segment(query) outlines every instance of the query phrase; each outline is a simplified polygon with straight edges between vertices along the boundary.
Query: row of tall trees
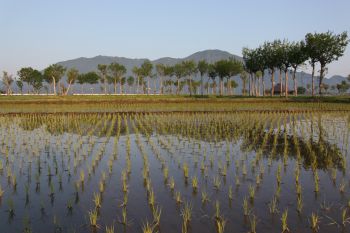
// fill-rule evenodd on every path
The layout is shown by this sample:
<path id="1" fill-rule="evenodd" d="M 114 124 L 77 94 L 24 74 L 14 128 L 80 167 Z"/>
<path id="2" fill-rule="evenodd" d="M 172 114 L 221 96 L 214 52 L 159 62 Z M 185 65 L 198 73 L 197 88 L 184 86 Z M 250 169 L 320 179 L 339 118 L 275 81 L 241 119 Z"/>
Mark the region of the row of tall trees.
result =
<path id="1" fill-rule="evenodd" d="M 272 87 L 270 93 L 273 97 L 275 90 L 275 72 L 279 70 L 280 95 L 284 94 L 287 98 L 289 93 L 288 82 L 288 74 L 291 69 L 292 73 L 292 78 L 294 82 L 294 95 L 297 95 L 298 86 L 297 85 L 296 72 L 299 67 L 308 63 L 311 65 L 312 71 L 312 88 L 311 86 L 312 95 L 315 95 L 315 86 L 314 81 L 316 64 L 318 63 L 320 67 L 320 72 L 318 88 L 320 94 L 321 94 L 323 82 L 327 69 L 327 65 L 336 60 L 344 54 L 346 47 L 349 42 L 347 32 L 336 34 L 329 31 L 325 33 L 308 33 L 303 41 L 291 42 L 287 40 L 275 40 L 271 42 L 266 42 L 257 48 L 253 49 L 243 48 L 242 52 L 245 63 L 245 69 L 249 75 L 249 95 L 260 95 L 260 82 L 262 83 L 263 95 L 265 95 L 264 75 L 267 70 L 271 78 Z M 282 72 L 284 75 L 284 86 L 283 88 Z"/>
<path id="2" fill-rule="evenodd" d="M 198 64 L 192 60 L 186 60 L 176 64 L 173 66 L 161 64 L 153 65 L 149 60 L 145 60 L 140 66 L 135 66 L 132 70 L 133 76 L 125 77 L 127 71 L 126 67 L 121 64 L 116 63 L 106 64 L 100 64 L 96 67 L 96 71 L 85 73 L 81 73 L 75 68 L 68 69 L 58 64 L 51 65 L 42 72 L 30 67 L 26 67 L 19 70 L 17 74 L 19 78 L 16 83 L 22 93 L 23 83 L 25 83 L 31 88 L 31 92 L 35 93 L 39 93 L 44 86 L 45 81 L 49 86 L 48 90 L 54 94 L 59 94 L 67 95 L 76 83 L 81 85 L 81 92 L 84 92 L 84 85 L 101 83 L 101 89 L 105 94 L 109 94 L 109 85 L 113 83 L 113 90 L 116 94 L 119 84 L 119 93 L 125 93 L 125 84 L 129 85 L 129 93 L 144 93 L 151 94 L 151 89 L 155 93 L 164 94 L 165 92 L 169 93 L 173 93 L 173 87 L 176 89 L 175 93 L 179 95 L 186 85 L 190 95 L 197 93 L 198 88 L 200 85 L 201 94 L 204 95 L 204 87 L 209 94 L 209 88 L 217 89 L 216 79 L 219 79 L 219 85 L 220 95 L 224 95 L 224 88 L 226 88 L 226 94 L 233 94 L 232 88 L 237 87 L 237 83 L 230 79 L 242 72 L 244 67 L 242 62 L 231 58 L 226 60 L 220 60 L 212 64 L 210 64 L 204 60 L 199 61 Z M 11 93 L 10 88 L 14 79 L 4 72 L 4 82 L 7 87 L 7 94 Z M 201 81 L 195 81 L 192 77 L 200 75 Z M 63 84 L 62 79 L 66 75 L 65 85 Z M 207 83 L 203 80 L 206 75 L 208 78 Z M 153 79 L 153 88 L 151 88 L 151 82 Z M 216 93 L 216 90 L 211 93 Z M 8 79 L 12 80 L 11 83 Z"/>

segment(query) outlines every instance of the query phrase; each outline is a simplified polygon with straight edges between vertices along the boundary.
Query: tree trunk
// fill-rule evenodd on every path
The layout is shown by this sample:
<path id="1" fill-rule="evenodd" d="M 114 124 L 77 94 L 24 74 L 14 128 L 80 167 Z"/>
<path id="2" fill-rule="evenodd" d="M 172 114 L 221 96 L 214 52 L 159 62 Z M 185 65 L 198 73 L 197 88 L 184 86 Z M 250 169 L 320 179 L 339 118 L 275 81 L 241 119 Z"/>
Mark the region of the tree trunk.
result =
<path id="1" fill-rule="evenodd" d="M 203 97 L 204 93 L 204 86 L 203 79 L 203 75 L 201 75 L 201 94 Z"/>
<path id="2" fill-rule="evenodd" d="M 220 91 L 220 96 L 224 95 L 223 94 L 223 80 L 221 79 L 224 79 L 220 77 L 219 81 Z"/>
<path id="3" fill-rule="evenodd" d="M 153 93 L 154 92 L 155 95 L 157 90 L 156 85 L 156 78 L 153 78 L 154 89 Z"/>
<path id="4" fill-rule="evenodd" d="M 107 93 L 107 81 L 105 75 L 104 77 L 104 88 L 105 96 Z"/>
<path id="5" fill-rule="evenodd" d="M 192 79 L 190 75 L 189 77 L 189 88 L 190 96 L 192 96 Z"/>
<path id="6" fill-rule="evenodd" d="M 252 77 L 252 96 L 255 96 L 256 91 L 255 90 L 255 75 L 253 72 Z"/>
<path id="7" fill-rule="evenodd" d="M 252 83 L 251 78 L 252 80 L 252 74 L 249 73 L 249 78 L 248 76 L 249 79 L 248 80 L 249 92 L 249 96 L 253 95 L 252 94 Z"/>
<path id="8" fill-rule="evenodd" d="M 274 80 L 274 74 L 275 72 L 273 68 L 271 71 L 271 81 L 272 85 L 271 90 L 271 96 L 274 96 L 274 85 L 275 87 Z"/>
<path id="9" fill-rule="evenodd" d="M 322 93 L 322 88 L 321 90 L 322 84 L 322 83 L 324 76 L 325 69 L 325 65 L 321 63 L 320 73 L 319 84 L 319 95 L 323 94 Z"/>
<path id="10" fill-rule="evenodd" d="M 117 83 L 115 78 L 114 80 L 114 94 L 118 93 L 117 92 Z"/>
<path id="11" fill-rule="evenodd" d="M 280 88 L 280 96 L 282 96 L 283 92 L 282 76 L 282 72 L 281 68 L 279 74 Z"/>
<path id="12" fill-rule="evenodd" d="M 285 70 L 285 97 L 288 98 L 288 70 Z"/>
<path id="13" fill-rule="evenodd" d="M 262 75 L 262 95 L 265 96 L 265 85 L 264 78 Z"/>
<path id="14" fill-rule="evenodd" d="M 163 92 L 163 78 L 164 77 L 160 76 L 160 93 L 162 96 Z"/>
<path id="15" fill-rule="evenodd" d="M 52 77 L 53 81 L 54 95 L 56 95 L 56 82 L 55 77 Z"/>
<path id="16" fill-rule="evenodd" d="M 297 87 L 296 72 L 296 68 L 294 68 L 293 76 L 294 86 L 294 96 L 297 96 L 298 95 L 297 91 Z"/>
<path id="17" fill-rule="evenodd" d="M 140 93 L 139 92 L 139 77 L 137 77 L 136 84 L 136 94 Z"/>
<path id="18" fill-rule="evenodd" d="M 65 93 L 65 95 L 68 95 L 70 87 L 71 87 L 72 82 L 69 82 L 68 85 L 67 89 Z"/>
<path id="19" fill-rule="evenodd" d="M 230 95 L 231 93 L 230 92 L 229 79 L 230 78 L 226 78 L 227 80 L 226 91 L 226 95 Z"/>
<path id="20" fill-rule="evenodd" d="M 243 91 L 242 92 L 244 93 L 242 93 L 244 97 L 246 94 L 246 80 L 244 80 L 246 79 L 242 80 L 243 87 Z"/>
<path id="21" fill-rule="evenodd" d="M 315 63 L 313 63 L 312 66 L 312 88 L 311 86 L 312 90 L 312 96 L 314 96 L 314 75 L 315 67 Z"/>
<path id="22" fill-rule="evenodd" d="M 176 92 L 178 96 L 180 92 L 180 82 L 178 78 L 177 80 L 177 89 Z"/>

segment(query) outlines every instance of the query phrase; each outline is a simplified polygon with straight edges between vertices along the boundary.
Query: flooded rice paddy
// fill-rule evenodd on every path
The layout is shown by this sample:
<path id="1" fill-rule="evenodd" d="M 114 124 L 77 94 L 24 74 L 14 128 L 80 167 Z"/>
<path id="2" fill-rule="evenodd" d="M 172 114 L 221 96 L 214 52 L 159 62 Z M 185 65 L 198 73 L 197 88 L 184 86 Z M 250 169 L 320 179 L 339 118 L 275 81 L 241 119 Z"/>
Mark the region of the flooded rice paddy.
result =
<path id="1" fill-rule="evenodd" d="M 305 232 L 350 232 L 350 176 L 349 169 L 350 115 L 348 111 L 283 113 L 270 111 L 265 113 L 244 112 L 178 113 L 135 113 L 131 114 L 113 113 L 17 114 L 0 116 L 0 220 L 1 232 L 30 232 L 37 233 L 60 232 L 164 232 L 168 233 L 189 232 Z"/>

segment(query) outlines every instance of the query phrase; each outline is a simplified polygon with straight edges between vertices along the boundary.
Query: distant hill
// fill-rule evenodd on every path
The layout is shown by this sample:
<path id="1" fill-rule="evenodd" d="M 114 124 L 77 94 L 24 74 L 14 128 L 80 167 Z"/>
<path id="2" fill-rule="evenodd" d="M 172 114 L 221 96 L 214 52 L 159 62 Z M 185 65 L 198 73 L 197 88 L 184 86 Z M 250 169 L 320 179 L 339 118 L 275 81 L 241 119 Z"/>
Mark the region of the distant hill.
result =
<path id="1" fill-rule="evenodd" d="M 91 58 L 82 57 L 75 59 L 60 62 L 56 63 L 67 68 L 75 68 L 79 70 L 79 72 L 84 73 L 97 70 L 97 64 L 109 64 L 113 62 L 119 63 L 123 65 L 127 68 L 127 72 L 126 76 L 132 75 L 132 71 L 131 71 L 134 66 L 140 66 L 147 58 L 142 58 L 136 59 L 121 57 L 103 56 L 99 55 Z M 150 60 L 154 65 L 160 63 L 168 65 L 175 65 L 175 64 L 185 60 L 193 60 L 197 62 L 201 60 L 205 60 L 210 63 L 213 63 L 219 60 L 223 59 L 227 59 L 231 57 L 243 61 L 242 57 L 238 56 L 222 50 L 212 49 L 214 50 L 208 50 L 200 51 L 183 58 L 177 58 L 165 57 L 154 60 Z M 307 73 L 303 72 L 297 72 L 297 80 L 298 86 L 303 86 L 305 87 L 309 84 L 311 84 L 311 75 Z M 323 81 L 330 86 L 335 85 L 346 79 L 345 77 L 339 76 L 334 76 Z M 239 85 L 234 92 L 237 94 L 241 94 L 242 84 L 240 77 L 234 77 L 234 79 Z M 271 83 L 270 76 L 265 72 L 265 79 L 266 89 L 271 89 Z M 87 88 L 93 87 L 96 92 L 101 91 L 100 84 L 97 84 L 92 86 L 86 85 Z M 293 87 L 293 81 L 290 74 L 289 85 L 290 89 L 294 88 Z M 279 78 L 278 76 L 279 72 L 276 71 L 275 79 L 275 83 L 278 83 Z M 318 79 L 316 76 L 315 82 L 315 86 L 319 85 L 318 84 Z M 27 92 L 28 88 L 25 84 L 24 88 L 24 92 Z M 75 88 L 75 92 L 79 92 L 80 88 Z M 193 78 L 199 80 L 198 75 Z M 0 80 L 0 87 L 2 86 Z M 207 80 L 206 76 L 204 80 Z M 15 86 L 13 90 L 16 90 Z"/>
<path id="2" fill-rule="evenodd" d="M 79 58 L 56 63 L 68 68 L 72 68 L 74 67 L 83 73 L 91 71 L 97 71 L 97 64 L 109 64 L 113 62 L 116 62 L 125 66 L 128 70 L 127 75 L 132 75 L 131 71 L 134 66 L 139 66 L 146 60 L 145 58 L 139 59 L 134 59 L 122 57 L 100 56 L 102 55 L 90 58 Z M 205 60 L 211 63 L 215 62 L 222 59 L 227 59 L 231 57 L 241 60 L 243 59 L 238 56 L 229 53 L 225 51 L 217 50 L 207 50 L 203 51 L 197 52 L 187 57 L 183 58 L 176 58 L 166 57 L 151 61 L 154 65 L 160 63 L 168 65 L 174 65 L 179 62 L 186 60 L 193 60 L 197 62 L 201 60 Z"/>

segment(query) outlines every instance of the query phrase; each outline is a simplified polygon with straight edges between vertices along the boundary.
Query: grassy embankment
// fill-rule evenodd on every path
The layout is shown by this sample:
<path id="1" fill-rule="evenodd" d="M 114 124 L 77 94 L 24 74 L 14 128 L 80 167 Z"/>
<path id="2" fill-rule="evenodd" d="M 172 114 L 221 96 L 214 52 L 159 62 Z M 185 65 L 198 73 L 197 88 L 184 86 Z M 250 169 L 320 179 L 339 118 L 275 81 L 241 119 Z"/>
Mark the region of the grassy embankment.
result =
<path id="1" fill-rule="evenodd" d="M 184 111 L 188 112 L 225 111 L 320 111 L 350 111 L 350 96 L 342 96 L 320 97 L 316 98 L 303 96 L 299 97 L 291 97 L 287 99 L 283 97 L 257 97 L 227 96 L 222 97 L 218 96 L 199 96 L 149 95 L 129 95 L 125 96 L 105 95 L 89 95 L 84 96 L 0 96 L 0 113 L 8 113 L 37 112 L 45 113 L 60 112 L 180 112 Z"/>

